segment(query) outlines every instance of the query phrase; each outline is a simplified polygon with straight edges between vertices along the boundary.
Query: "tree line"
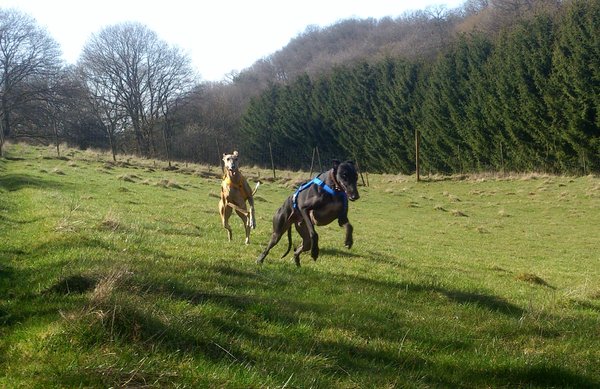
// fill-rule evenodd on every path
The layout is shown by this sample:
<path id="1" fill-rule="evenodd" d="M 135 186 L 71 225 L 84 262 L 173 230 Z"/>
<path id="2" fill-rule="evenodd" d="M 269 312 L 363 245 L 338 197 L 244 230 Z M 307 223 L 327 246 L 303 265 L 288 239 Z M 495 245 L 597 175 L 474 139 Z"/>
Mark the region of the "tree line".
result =
<path id="1" fill-rule="evenodd" d="M 171 47 L 159 39 L 155 33 L 143 25 L 132 22 L 106 27 L 88 40 L 76 66 L 67 66 L 62 62 L 58 44 L 29 16 L 13 9 L 0 9 L 0 153 L 7 138 L 55 142 L 59 155 L 61 142 L 71 143 L 83 148 L 90 147 L 110 148 L 115 159 L 117 152 L 127 151 L 145 156 L 157 156 L 159 152 L 168 159 L 172 157 L 170 147 L 174 111 L 196 83 L 189 58 L 176 47 Z"/>
<path id="2" fill-rule="evenodd" d="M 104 27 L 88 39 L 76 64 L 65 66 L 57 43 L 32 18 L 13 9 L 0 9 L 0 154 L 7 139 L 55 144 L 59 155 L 62 142 L 81 148 L 103 148 L 111 151 L 115 160 L 120 152 L 170 160 L 218 163 L 222 152 L 239 149 L 246 161 L 269 167 L 274 156 L 276 167 L 306 168 L 314 158 L 354 158 L 364 170 L 409 174 L 415 171 L 415 140 L 419 139 L 422 171 L 450 173 L 478 170 L 536 170 L 585 173 L 600 169 L 599 100 L 599 2 L 547 0 L 469 0 L 453 11 L 439 6 L 407 13 L 397 18 L 346 20 L 324 28 L 310 26 L 284 48 L 220 82 L 203 82 L 191 67 L 189 58 L 177 48 L 170 46 L 144 25 L 133 22 Z"/>
<path id="3" fill-rule="evenodd" d="M 361 61 L 353 65 L 337 66 L 327 73 L 312 77 L 305 75 L 286 85 L 272 83 L 262 94 L 251 101 L 242 121 L 241 130 L 246 141 L 254 148 L 262 150 L 258 155 L 268 155 L 268 147 L 276 147 L 305 160 L 317 146 L 326 154 L 340 153 L 359 162 L 370 171 L 414 173 L 416 159 L 415 139 L 420 139 L 420 158 L 423 171 L 449 173 L 473 171 L 539 171 L 586 174 L 600 170 L 600 2 L 574 1 L 560 7 L 540 12 L 494 34 L 475 31 L 462 34 L 445 48 L 435 59 L 424 61 L 388 57 L 376 62 Z"/>

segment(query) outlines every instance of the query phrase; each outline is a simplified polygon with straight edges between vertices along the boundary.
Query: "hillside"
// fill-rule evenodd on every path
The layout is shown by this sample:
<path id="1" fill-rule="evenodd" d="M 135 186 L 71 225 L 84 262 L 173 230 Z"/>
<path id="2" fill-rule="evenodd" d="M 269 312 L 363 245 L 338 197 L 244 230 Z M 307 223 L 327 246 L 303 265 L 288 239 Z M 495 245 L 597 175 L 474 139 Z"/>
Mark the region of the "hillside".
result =
<path id="1" fill-rule="evenodd" d="M 345 19 L 328 26 L 307 26 L 305 31 L 292 39 L 286 46 L 265 58 L 257 60 L 254 65 L 240 73 L 236 81 L 243 82 L 248 79 L 260 80 L 264 83 L 271 82 L 291 82 L 297 77 L 307 73 L 313 77 L 328 73 L 332 67 L 353 64 L 364 60 L 374 63 L 390 57 L 408 60 L 433 60 L 436 56 L 461 35 L 476 32 L 492 35 L 509 28 L 521 20 L 541 12 L 556 12 L 559 8 L 556 2 L 545 0 L 526 1 L 504 0 L 469 0 L 454 9 L 443 6 L 432 6 L 424 9 L 410 11 L 398 16 L 390 16 L 379 19 Z"/>
<path id="2" fill-rule="evenodd" d="M 598 315 L 600 308 L 600 273 L 597 250 L 600 233 L 600 180 L 594 176 L 576 177 L 543 175 L 430 177 L 426 182 L 414 183 L 414 177 L 369 174 L 370 187 L 360 186 L 361 199 L 350 204 L 349 217 L 355 228 L 353 250 L 344 250 L 342 231 L 336 224 L 318 228 L 322 255 L 316 263 L 304 255 L 299 269 L 290 258 L 279 259 L 285 245 L 276 246 L 261 267 L 254 262 L 270 236 L 271 216 L 306 172 L 277 171 L 277 180 L 270 179 L 271 172 L 241 165 L 249 181 L 264 180 L 257 195 L 257 229 L 253 231 L 250 245 L 244 246 L 241 222 L 232 218 L 234 240 L 228 243 L 217 212 L 220 172 L 214 167 L 181 163 L 169 170 L 165 162 L 120 155 L 115 163 L 107 153 L 69 149 L 59 159 L 52 148 L 9 144 L 0 164 L 0 387 L 220 387 L 224 388 L 307 387 L 348 388 L 412 387 L 416 388 L 593 387 L 600 386 Z"/>
<path id="3" fill-rule="evenodd" d="M 478 29 L 467 34 L 445 35 L 447 42 L 434 57 L 411 58 L 406 56 L 374 57 L 339 66 L 314 76 L 305 74 L 285 83 L 272 83 L 258 96 L 251 100 L 241 118 L 237 138 L 256 163 L 267 164 L 271 148 L 294 159 L 283 166 L 294 168 L 305 166 L 317 147 L 323 155 L 355 159 L 366 171 L 413 174 L 419 158 L 421 171 L 448 174 L 485 171 L 538 171 L 562 174 L 588 174 L 600 170 L 599 83 L 600 47 L 596 38 L 600 33 L 600 9 L 597 2 L 577 1 L 561 3 L 561 9 L 541 9 L 526 17 L 518 18 L 498 31 Z"/>

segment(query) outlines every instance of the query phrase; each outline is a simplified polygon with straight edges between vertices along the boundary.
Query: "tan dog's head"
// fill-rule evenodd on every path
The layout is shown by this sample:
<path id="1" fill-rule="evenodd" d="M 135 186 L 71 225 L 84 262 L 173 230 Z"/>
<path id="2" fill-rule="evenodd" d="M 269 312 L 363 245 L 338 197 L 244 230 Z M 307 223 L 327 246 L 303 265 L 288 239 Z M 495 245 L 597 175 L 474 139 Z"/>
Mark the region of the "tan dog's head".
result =
<path id="1" fill-rule="evenodd" d="M 238 172 L 239 168 L 238 161 L 239 152 L 234 150 L 232 154 L 223 154 L 223 156 L 222 161 L 223 159 L 225 169 L 231 174 L 234 174 Z"/>

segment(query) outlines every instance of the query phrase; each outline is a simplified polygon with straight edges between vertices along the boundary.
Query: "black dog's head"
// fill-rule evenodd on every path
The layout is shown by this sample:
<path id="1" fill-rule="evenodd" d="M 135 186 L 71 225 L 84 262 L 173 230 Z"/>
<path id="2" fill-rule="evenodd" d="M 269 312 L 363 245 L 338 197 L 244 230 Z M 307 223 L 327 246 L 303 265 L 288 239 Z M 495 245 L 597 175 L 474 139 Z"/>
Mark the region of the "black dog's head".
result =
<path id="1" fill-rule="evenodd" d="M 358 175 L 355 167 L 353 161 L 348 161 L 341 163 L 337 160 L 333 160 L 333 166 L 334 174 L 337 181 L 348 197 L 352 202 L 360 198 L 358 191 L 357 186 Z"/>

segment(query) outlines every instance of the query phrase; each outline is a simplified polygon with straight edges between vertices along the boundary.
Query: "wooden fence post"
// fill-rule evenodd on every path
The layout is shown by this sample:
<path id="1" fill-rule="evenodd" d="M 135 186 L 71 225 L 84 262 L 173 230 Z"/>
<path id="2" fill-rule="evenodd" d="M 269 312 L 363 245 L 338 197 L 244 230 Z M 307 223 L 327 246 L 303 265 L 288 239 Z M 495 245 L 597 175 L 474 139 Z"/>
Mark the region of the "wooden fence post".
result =
<path id="1" fill-rule="evenodd" d="M 272 151 L 271 144 L 269 141 L 269 147 L 271 162 L 273 174 L 273 179 L 276 179 L 276 174 L 274 164 L 273 154 Z"/>
<path id="2" fill-rule="evenodd" d="M 415 130 L 415 159 L 416 177 L 416 181 L 419 182 L 420 180 L 419 158 L 420 147 L 420 143 L 418 130 Z"/>
<path id="3" fill-rule="evenodd" d="M 312 155 L 310 171 L 309 175 L 309 179 L 312 178 L 314 162 L 315 156 L 316 148 L 313 148 L 313 152 Z"/>

